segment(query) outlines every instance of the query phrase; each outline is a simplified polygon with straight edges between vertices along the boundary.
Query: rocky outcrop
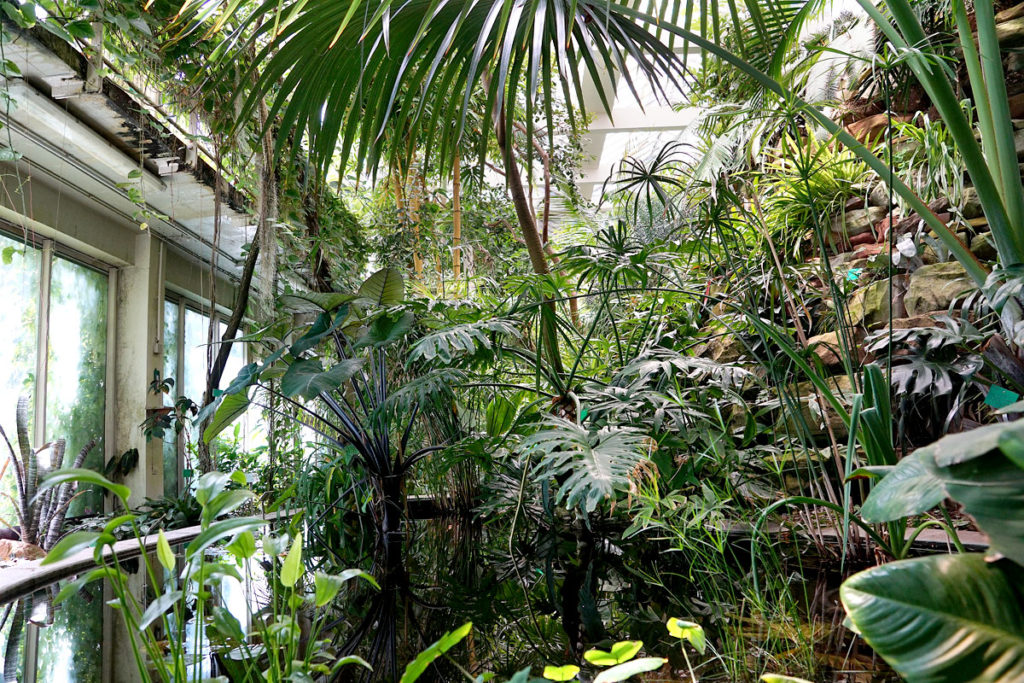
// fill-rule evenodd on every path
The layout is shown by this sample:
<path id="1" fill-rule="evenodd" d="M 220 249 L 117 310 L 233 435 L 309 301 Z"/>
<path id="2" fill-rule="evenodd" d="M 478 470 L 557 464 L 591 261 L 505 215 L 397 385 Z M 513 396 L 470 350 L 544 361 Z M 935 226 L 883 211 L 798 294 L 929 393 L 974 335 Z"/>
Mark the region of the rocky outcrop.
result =
<path id="1" fill-rule="evenodd" d="M 853 292 L 847 304 L 848 312 L 851 324 L 862 326 L 869 329 L 888 324 L 891 309 L 891 317 L 897 318 L 906 316 L 903 301 L 905 288 L 904 281 L 905 276 L 895 275 L 892 284 L 892 298 L 890 302 L 890 292 L 888 280 L 879 280 L 858 289 Z"/>
<path id="2" fill-rule="evenodd" d="M 890 116 L 885 113 L 879 113 L 859 120 L 846 126 L 848 132 L 860 142 L 868 144 L 876 142 L 886 133 L 889 128 L 890 122 Z M 910 116 L 902 115 L 904 116 L 891 116 L 892 122 L 906 122 L 912 119 Z"/>
<path id="3" fill-rule="evenodd" d="M 960 209 L 964 218 L 969 220 L 983 217 L 984 213 L 975 187 L 968 187 L 964 189 L 963 197 L 960 202 Z"/>
<path id="4" fill-rule="evenodd" d="M 938 310 L 945 310 L 957 298 L 974 289 L 974 285 L 964 269 L 958 262 L 952 261 L 919 267 L 910 277 L 909 285 L 904 299 L 907 315 L 914 316 Z"/>
<path id="5" fill-rule="evenodd" d="M 839 415 L 830 406 L 827 399 L 819 400 L 818 393 L 813 383 L 808 380 L 791 386 L 788 400 L 784 401 L 782 405 L 790 407 L 782 409 L 776 428 L 781 431 L 787 431 L 795 434 L 801 430 L 801 423 L 805 424 L 811 438 L 820 439 L 827 437 L 830 431 L 838 439 L 846 438 L 849 430 Z M 851 404 L 854 393 L 850 379 L 847 375 L 839 375 L 826 380 L 832 393 L 848 408 Z M 799 418 L 796 414 L 795 408 L 799 408 Z M 791 400 L 800 405 L 790 405 Z"/>

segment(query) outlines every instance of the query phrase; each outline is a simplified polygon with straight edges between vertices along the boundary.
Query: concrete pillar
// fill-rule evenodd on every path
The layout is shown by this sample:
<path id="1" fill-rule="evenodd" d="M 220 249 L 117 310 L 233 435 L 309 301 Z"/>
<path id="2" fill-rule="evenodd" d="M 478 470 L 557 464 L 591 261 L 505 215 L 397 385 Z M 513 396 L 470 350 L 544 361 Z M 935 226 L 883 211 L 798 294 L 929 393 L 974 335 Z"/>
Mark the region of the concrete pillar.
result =
<path id="1" fill-rule="evenodd" d="M 118 270 L 115 347 L 115 362 L 114 441 L 113 451 L 117 456 L 132 448 L 139 450 L 139 464 L 125 479 L 125 483 L 131 490 L 130 505 L 140 505 L 146 497 L 161 498 L 163 491 L 162 443 L 156 439 L 147 442 L 140 426 L 147 417 L 147 410 L 162 408 L 162 398 L 148 391 L 156 370 L 162 369 L 162 347 L 160 343 L 163 318 L 162 248 L 159 241 L 144 230 L 135 237 L 134 264 Z"/>
<path id="2" fill-rule="evenodd" d="M 113 452 L 117 456 L 134 447 L 139 451 L 138 466 L 125 477 L 124 483 L 132 490 L 129 502 L 132 507 L 140 505 L 146 497 L 157 498 L 163 496 L 163 462 L 162 443 L 158 438 L 147 442 L 140 426 L 146 418 L 148 410 L 162 407 L 161 397 L 152 395 L 149 389 L 156 369 L 162 369 L 162 349 L 160 333 L 163 323 L 163 250 L 159 241 L 145 231 L 134 236 L 134 258 L 132 264 L 117 270 L 116 295 L 116 328 L 113 340 L 115 369 L 114 402 L 107 410 L 112 410 Z M 130 643 L 119 612 L 107 607 L 105 613 L 106 648 L 110 651 L 106 679 L 111 683 L 137 683 L 142 680 L 133 657 Z M 142 606 L 146 604 L 146 576 L 141 568 L 131 579 L 133 591 Z"/>

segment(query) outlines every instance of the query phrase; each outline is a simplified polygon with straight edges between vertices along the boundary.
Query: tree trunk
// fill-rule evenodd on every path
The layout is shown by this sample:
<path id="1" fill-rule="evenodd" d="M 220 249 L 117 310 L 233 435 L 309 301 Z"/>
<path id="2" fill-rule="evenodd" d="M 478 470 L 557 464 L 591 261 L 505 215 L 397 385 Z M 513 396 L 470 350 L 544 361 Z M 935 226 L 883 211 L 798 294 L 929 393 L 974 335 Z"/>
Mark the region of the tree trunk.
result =
<path id="1" fill-rule="evenodd" d="M 420 210 L 422 198 L 418 184 L 418 171 L 412 170 L 413 175 L 410 179 L 410 188 L 411 190 L 409 199 L 410 209 L 410 219 L 412 224 L 414 240 L 413 249 L 413 263 L 415 280 L 423 280 L 423 262 L 421 256 L 420 214 Z"/>
<path id="2" fill-rule="evenodd" d="M 457 152 L 454 157 L 453 176 L 453 276 L 455 290 L 455 296 L 458 297 L 461 272 L 461 229 L 462 225 L 461 206 L 461 168 L 460 157 Z"/>
<path id="3" fill-rule="evenodd" d="M 528 199 L 525 192 L 519 170 L 514 157 L 513 144 L 506 137 L 506 114 L 503 107 L 498 113 L 496 124 L 496 134 L 505 169 L 506 179 L 523 237 L 534 272 L 542 276 L 548 275 L 550 270 L 547 258 Z M 540 337 L 555 376 L 563 376 L 564 370 L 558 344 L 555 302 L 548 298 L 545 304 L 548 314 L 542 312 L 540 318 Z"/>

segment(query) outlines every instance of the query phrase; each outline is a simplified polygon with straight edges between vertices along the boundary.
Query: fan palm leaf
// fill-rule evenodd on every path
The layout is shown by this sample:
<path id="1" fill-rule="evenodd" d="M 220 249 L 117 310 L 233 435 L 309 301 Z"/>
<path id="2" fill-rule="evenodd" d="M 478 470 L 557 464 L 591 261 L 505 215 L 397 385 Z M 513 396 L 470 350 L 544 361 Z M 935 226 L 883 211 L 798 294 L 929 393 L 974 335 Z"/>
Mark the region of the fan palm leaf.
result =
<path id="1" fill-rule="evenodd" d="M 615 93 L 603 73 L 621 73 L 626 87 L 636 93 L 638 86 L 625 66 L 632 61 L 658 94 L 681 83 L 682 67 L 673 50 L 623 11 L 627 4 L 601 0 L 410 0 L 399 5 L 386 0 L 373 9 L 362 0 L 300 0 L 290 3 L 267 0 L 252 11 L 217 55 L 222 68 L 231 65 L 231 54 L 242 46 L 254 46 L 263 69 L 251 89 L 241 93 L 241 120 L 246 120 L 265 96 L 271 98 L 270 120 L 277 118 L 282 132 L 303 131 L 311 154 L 322 167 L 330 163 L 337 148 L 342 166 L 353 160 L 359 172 L 380 165 L 387 131 L 404 130 L 406 140 L 432 141 L 426 154 L 437 168 L 449 165 L 467 123 L 467 112 L 477 96 L 485 103 L 481 128 L 486 131 L 498 121 L 497 113 L 522 103 L 528 139 L 538 118 L 546 119 L 548 135 L 554 136 L 553 101 L 562 99 L 573 127 L 580 125 L 586 112 L 582 82 L 587 75 L 605 109 L 611 110 Z M 387 147 L 387 161 L 395 162 L 411 155 L 417 145 L 393 144 Z M 282 135 L 277 148 L 300 139 L 297 135 Z M 512 116 L 503 121 L 507 137 L 513 134 Z M 487 137 L 481 136 L 481 154 Z"/>

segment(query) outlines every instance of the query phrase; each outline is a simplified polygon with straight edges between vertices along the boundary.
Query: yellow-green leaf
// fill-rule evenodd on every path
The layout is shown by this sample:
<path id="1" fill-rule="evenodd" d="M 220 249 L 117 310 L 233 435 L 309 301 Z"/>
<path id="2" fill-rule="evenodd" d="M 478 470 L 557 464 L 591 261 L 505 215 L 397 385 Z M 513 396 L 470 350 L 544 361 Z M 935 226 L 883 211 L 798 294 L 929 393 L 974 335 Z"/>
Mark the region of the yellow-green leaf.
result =
<path id="1" fill-rule="evenodd" d="M 170 570 L 175 566 L 175 557 L 162 528 L 158 533 L 157 547 L 156 549 L 159 562 L 165 569 Z"/>
<path id="2" fill-rule="evenodd" d="M 670 635 L 685 640 L 691 644 L 700 654 L 704 653 L 706 646 L 706 637 L 703 629 L 699 624 L 681 619 L 675 618 L 670 618 L 667 622 L 667 627 Z"/>
<path id="3" fill-rule="evenodd" d="M 634 657 L 643 645 L 643 641 L 622 641 L 614 643 L 608 652 L 598 649 L 591 649 L 584 653 L 584 658 L 589 662 L 598 666 L 613 666 L 628 661 Z"/>
<path id="4" fill-rule="evenodd" d="M 300 531 L 296 536 L 288 553 L 282 565 L 280 579 L 282 584 L 286 587 L 292 587 L 296 584 L 301 573 L 302 561 L 302 534 Z"/>
<path id="5" fill-rule="evenodd" d="M 574 679 L 581 669 L 577 666 L 569 664 L 558 667 L 554 666 L 546 666 L 543 673 L 543 678 L 554 681 L 570 681 Z"/>

